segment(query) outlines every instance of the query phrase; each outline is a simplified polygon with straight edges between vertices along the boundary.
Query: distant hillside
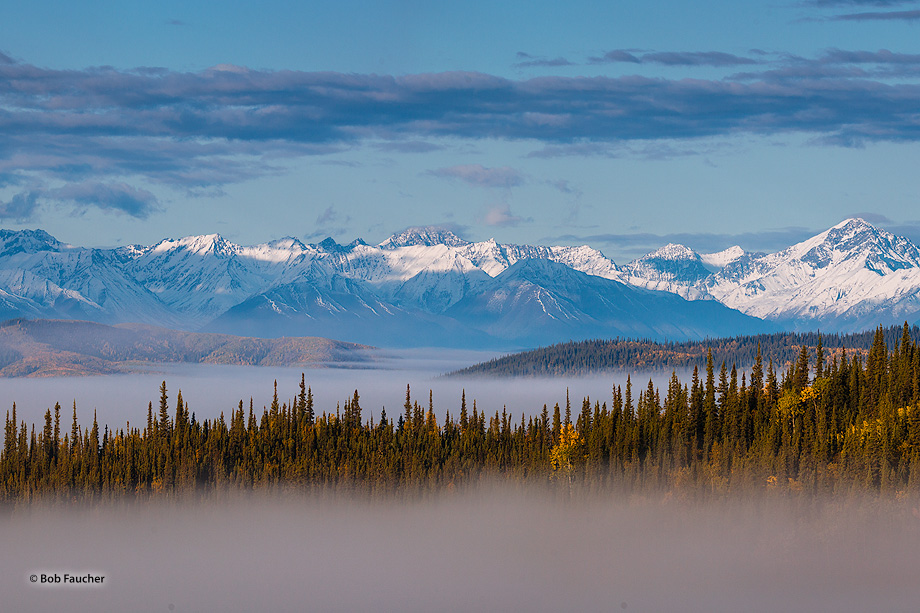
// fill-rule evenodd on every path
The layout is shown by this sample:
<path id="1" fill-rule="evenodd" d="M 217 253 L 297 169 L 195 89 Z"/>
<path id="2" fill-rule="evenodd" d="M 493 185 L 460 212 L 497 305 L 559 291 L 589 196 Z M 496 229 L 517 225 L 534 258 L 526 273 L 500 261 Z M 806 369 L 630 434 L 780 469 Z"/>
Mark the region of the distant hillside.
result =
<path id="1" fill-rule="evenodd" d="M 724 361 L 729 368 L 733 365 L 744 369 L 754 363 L 759 343 L 764 364 L 772 360 L 777 369 L 795 360 L 802 345 L 812 348 L 812 356 L 819 340 L 818 332 L 804 333 L 778 333 L 675 343 L 661 343 L 645 340 L 594 340 L 556 344 L 498 358 L 450 373 L 451 376 L 556 376 L 588 374 L 623 368 L 640 369 L 666 369 L 704 367 L 711 348 L 716 368 Z M 845 335 L 833 334 L 820 336 L 828 360 L 842 349 L 861 352 L 868 351 L 873 341 L 874 330 Z M 885 341 L 889 347 L 894 347 L 901 339 L 903 327 L 893 326 L 884 330 Z M 913 342 L 920 340 L 920 328 L 915 326 L 909 330 Z"/>
<path id="2" fill-rule="evenodd" d="M 360 362 L 370 359 L 364 351 L 371 347 L 316 337 L 293 337 L 266 339 L 217 334 L 192 333 L 139 324 L 120 324 L 111 326 L 85 321 L 36 319 L 14 319 L 0 323 L 0 377 L 29 377 L 107 374 L 132 371 L 138 363 L 198 363 L 269 366 L 307 365 L 331 362 Z"/>

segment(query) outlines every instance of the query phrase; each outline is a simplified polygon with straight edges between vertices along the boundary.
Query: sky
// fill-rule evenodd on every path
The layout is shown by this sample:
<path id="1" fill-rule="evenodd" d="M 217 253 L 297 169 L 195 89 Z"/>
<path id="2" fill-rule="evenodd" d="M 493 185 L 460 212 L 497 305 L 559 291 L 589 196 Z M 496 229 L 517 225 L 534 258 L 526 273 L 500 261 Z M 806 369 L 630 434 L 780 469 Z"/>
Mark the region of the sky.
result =
<path id="1" fill-rule="evenodd" d="M 344 244 L 359 237 L 373 245 L 410 226 L 441 226 L 469 240 L 495 239 L 504 243 L 591 245 L 621 264 L 672 241 L 709 253 L 737 244 L 750 251 L 776 251 L 855 215 L 920 243 L 920 0 L 810 0 L 743 3 L 725 1 L 614 3 L 529 1 L 444 3 L 409 0 L 322 3 L 275 0 L 255 2 L 72 2 L 39 0 L 0 3 L 0 228 L 42 228 L 64 242 L 84 246 L 151 244 L 167 237 L 217 233 L 235 242 L 253 245 L 289 235 L 314 244 L 329 236 Z"/>

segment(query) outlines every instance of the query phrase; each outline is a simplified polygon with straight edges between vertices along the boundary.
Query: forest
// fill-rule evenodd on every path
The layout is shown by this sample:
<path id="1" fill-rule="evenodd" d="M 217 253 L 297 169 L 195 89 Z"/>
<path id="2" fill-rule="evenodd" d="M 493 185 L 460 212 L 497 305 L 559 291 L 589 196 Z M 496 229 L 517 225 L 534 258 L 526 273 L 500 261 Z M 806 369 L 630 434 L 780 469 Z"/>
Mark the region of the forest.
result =
<path id="1" fill-rule="evenodd" d="M 876 340 L 873 330 L 849 334 L 822 334 L 818 332 L 783 332 L 696 341 L 662 342 L 639 339 L 598 339 L 561 343 L 503 356 L 450 373 L 451 376 L 554 376 L 581 375 L 626 368 L 649 369 L 664 369 L 704 367 L 711 354 L 716 363 L 734 364 L 741 368 L 753 365 L 758 351 L 771 358 L 779 366 L 795 361 L 803 345 L 815 351 L 820 340 L 825 351 L 849 350 L 865 354 Z M 896 345 L 902 335 L 902 327 L 892 326 L 882 330 L 885 342 L 890 346 Z M 908 330 L 912 341 L 920 342 L 920 328 L 914 326 Z"/>
<path id="2" fill-rule="evenodd" d="M 715 358 L 709 349 L 704 367 L 694 369 L 689 383 L 672 374 L 666 390 L 628 380 L 605 399 L 579 397 L 574 389 L 567 400 L 529 416 L 482 410 L 463 393 L 451 408 L 435 407 L 431 393 L 420 404 L 407 386 L 403 411 L 392 418 L 382 411 L 378 420 L 364 418 L 357 389 L 341 405 L 320 411 L 304 376 L 292 397 L 281 401 L 276 382 L 271 405 L 259 411 L 242 401 L 226 416 L 198 421 L 179 391 L 171 403 L 166 381 L 160 386 L 158 405 L 148 404 L 145 423 L 113 429 L 81 425 L 74 402 L 70 427 L 61 424 L 63 408 L 58 404 L 46 411 L 43 425 L 18 422 L 15 402 L 6 414 L 4 443 L 0 460 L 0 500 L 14 504 L 37 500 L 90 501 L 126 498 L 142 499 L 235 489 L 284 488 L 325 491 L 334 488 L 382 496 L 446 490 L 491 480 L 548 484 L 564 492 L 589 491 L 660 492 L 699 497 L 763 491 L 802 496 L 866 491 L 895 496 L 920 488 L 920 346 L 905 323 L 900 338 L 890 345 L 879 326 L 867 351 L 826 351 L 820 335 L 814 347 L 802 344 L 795 360 L 782 369 L 758 345 L 749 371 Z"/>

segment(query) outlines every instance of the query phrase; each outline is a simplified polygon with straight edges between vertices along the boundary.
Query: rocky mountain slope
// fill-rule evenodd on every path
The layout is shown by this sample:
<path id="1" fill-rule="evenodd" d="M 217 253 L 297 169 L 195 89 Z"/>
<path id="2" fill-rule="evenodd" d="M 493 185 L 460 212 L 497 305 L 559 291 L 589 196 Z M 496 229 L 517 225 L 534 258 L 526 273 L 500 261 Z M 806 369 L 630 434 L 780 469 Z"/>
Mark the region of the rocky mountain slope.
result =
<path id="1" fill-rule="evenodd" d="M 865 326 L 916 321 L 920 307 L 920 250 L 908 240 L 885 232 L 860 219 L 852 219 L 775 254 L 746 253 L 739 247 L 704 255 L 673 243 L 621 267 L 592 247 L 508 245 L 494 241 L 471 242 L 438 228 L 412 228 L 373 246 L 359 240 L 343 246 L 330 239 L 311 245 L 290 237 L 255 246 L 235 245 L 217 234 L 164 240 L 154 245 L 96 249 L 65 245 L 41 230 L 19 231 L 0 230 L 0 318 L 35 317 L 90 320 L 110 324 L 133 322 L 184 329 L 266 336 L 301 335 L 336 337 L 350 341 L 392 345 L 516 346 L 610 335 L 681 339 L 788 329 L 855 330 Z"/>
<path id="2" fill-rule="evenodd" d="M 848 219 L 813 237 L 773 254 L 746 254 L 738 248 L 717 254 L 701 255 L 681 245 L 669 245 L 623 267 L 629 274 L 628 281 L 639 286 L 670 291 L 692 299 L 713 299 L 749 315 L 775 322 L 784 329 L 804 330 L 820 328 L 829 331 L 854 331 L 882 324 L 916 323 L 920 309 L 920 249 L 906 238 L 896 236 L 861 219 Z"/>

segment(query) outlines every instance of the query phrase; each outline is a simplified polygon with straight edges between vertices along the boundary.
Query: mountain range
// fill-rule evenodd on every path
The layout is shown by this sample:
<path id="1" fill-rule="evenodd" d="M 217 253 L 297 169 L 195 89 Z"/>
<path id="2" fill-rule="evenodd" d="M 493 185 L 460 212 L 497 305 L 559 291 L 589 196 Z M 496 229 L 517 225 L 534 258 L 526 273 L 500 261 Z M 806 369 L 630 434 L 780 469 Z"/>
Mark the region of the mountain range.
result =
<path id="1" fill-rule="evenodd" d="M 849 219 L 811 238 L 774 254 L 748 253 L 737 247 L 707 255 L 673 243 L 621 266 L 591 247 L 509 245 L 490 241 L 470 242 L 439 228 L 411 228 L 373 246 L 359 239 L 343 246 L 330 238 L 312 245 L 290 237 L 254 246 L 239 246 L 216 234 L 163 240 L 154 245 L 99 249 L 66 245 L 41 230 L 0 230 L 0 318 L 48 318 L 88 320 L 108 324 L 131 322 L 181 329 L 266 337 L 319 336 L 385 346 L 446 346 L 523 347 L 575 339 L 618 336 L 681 340 L 787 330 L 852 331 L 881 324 L 914 323 L 920 310 L 920 250 L 906 238 L 895 236 L 860 219 Z"/>

